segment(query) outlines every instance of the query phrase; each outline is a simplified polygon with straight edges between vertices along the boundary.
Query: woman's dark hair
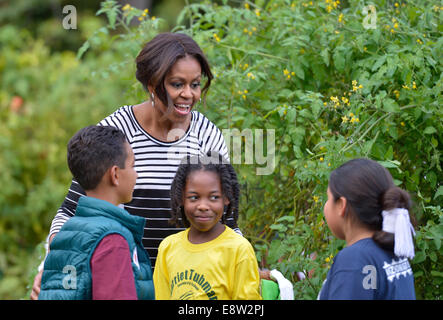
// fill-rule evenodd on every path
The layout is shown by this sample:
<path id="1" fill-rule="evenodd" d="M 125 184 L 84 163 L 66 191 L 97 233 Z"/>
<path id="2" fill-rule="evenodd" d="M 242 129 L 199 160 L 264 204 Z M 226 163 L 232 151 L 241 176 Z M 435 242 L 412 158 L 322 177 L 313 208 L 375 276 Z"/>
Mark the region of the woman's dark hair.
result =
<path id="1" fill-rule="evenodd" d="M 397 208 L 406 208 L 410 213 L 411 205 L 410 195 L 405 191 L 395 186 L 391 175 L 387 169 L 375 161 L 363 158 L 351 160 L 345 163 L 331 173 L 329 183 L 329 188 L 336 202 L 341 197 L 346 198 L 349 208 L 348 213 L 370 229 L 375 231 L 373 239 L 378 245 L 387 250 L 393 251 L 394 245 L 394 234 L 382 231 L 382 211 Z"/>
<path id="2" fill-rule="evenodd" d="M 68 166 L 75 180 L 81 185 L 84 190 L 94 190 L 100 182 L 103 176 L 108 169 L 114 165 L 124 169 L 127 156 L 125 147 L 126 137 L 124 133 L 115 127 L 109 126 L 99 126 L 93 125 L 81 129 L 69 140 L 67 147 L 67 158 Z"/>
<path id="3" fill-rule="evenodd" d="M 160 33 L 145 45 L 136 58 L 136 77 L 146 90 L 148 85 L 154 86 L 155 95 L 161 100 L 164 105 L 169 107 L 169 98 L 164 85 L 164 81 L 166 76 L 176 61 L 187 56 L 192 56 L 198 61 L 202 70 L 202 74 L 208 79 L 202 90 L 203 99 L 205 104 L 206 93 L 210 85 L 213 78 L 209 64 L 204 54 L 196 42 L 188 35 L 180 33 Z"/>
<path id="4" fill-rule="evenodd" d="M 180 220 L 185 228 L 191 226 L 185 215 L 183 204 L 183 194 L 187 181 L 188 176 L 193 172 L 198 171 L 208 171 L 216 173 L 219 177 L 221 182 L 222 194 L 229 200 L 229 204 L 225 207 L 225 212 L 222 217 L 222 223 L 227 224 L 228 219 L 233 220 L 233 224 L 229 227 L 237 228 L 239 197 L 240 193 L 240 189 L 236 173 L 232 165 L 217 152 L 211 151 L 205 156 L 188 156 L 183 159 L 177 171 L 171 186 L 171 207 L 172 209 L 170 223 L 174 224 L 180 227 Z"/>

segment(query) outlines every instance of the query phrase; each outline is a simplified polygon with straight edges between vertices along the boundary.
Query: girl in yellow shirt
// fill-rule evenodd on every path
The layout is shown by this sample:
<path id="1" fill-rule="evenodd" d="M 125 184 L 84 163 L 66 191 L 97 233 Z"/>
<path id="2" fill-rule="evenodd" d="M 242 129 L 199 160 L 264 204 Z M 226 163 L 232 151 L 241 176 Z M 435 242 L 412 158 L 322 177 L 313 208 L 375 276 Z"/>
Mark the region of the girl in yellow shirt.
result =
<path id="1" fill-rule="evenodd" d="M 182 223 L 187 229 L 164 239 L 160 245 L 154 272 L 155 299 L 170 299 L 177 300 L 181 299 L 238 300 L 260 300 L 260 280 L 257 261 L 252 247 L 249 241 L 225 225 L 225 219 L 238 219 L 239 186 L 236 174 L 232 166 L 218 154 L 212 151 L 212 154 L 204 157 L 186 157 L 178 169 L 171 187 L 172 222 L 178 224 Z"/>

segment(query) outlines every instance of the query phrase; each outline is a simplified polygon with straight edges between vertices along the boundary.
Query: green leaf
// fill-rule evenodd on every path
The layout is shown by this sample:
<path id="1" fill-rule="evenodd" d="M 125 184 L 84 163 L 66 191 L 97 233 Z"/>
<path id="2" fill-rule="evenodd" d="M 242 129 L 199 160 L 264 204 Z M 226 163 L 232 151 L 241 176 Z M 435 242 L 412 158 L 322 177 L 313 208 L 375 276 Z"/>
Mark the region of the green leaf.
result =
<path id="1" fill-rule="evenodd" d="M 77 53 L 77 59 L 80 59 L 83 55 L 90 47 L 89 41 L 84 42 L 83 44 L 79 49 Z"/>
<path id="2" fill-rule="evenodd" d="M 300 64 L 295 64 L 294 69 L 294 71 L 297 76 L 298 77 L 303 80 L 304 80 L 305 76 L 305 74 L 303 68 Z"/>
<path id="3" fill-rule="evenodd" d="M 388 112 L 399 112 L 400 110 L 399 106 L 398 105 L 394 100 L 390 98 L 387 98 L 383 100 L 383 109 Z"/>
<path id="4" fill-rule="evenodd" d="M 425 134 L 432 134 L 437 132 L 437 131 L 434 127 L 430 126 L 429 126 L 422 132 Z"/>
<path id="5" fill-rule="evenodd" d="M 335 66 L 338 71 L 344 71 L 345 67 L 345 57 L 343 51 L 341 50 L 336 49 L 333 55 L 333 59 L 334 63 Z"/>
<path id="6" fill-rule="evenodd" d="M 380 56 L 376 61 L 372 67 L 371 70 L 373 72 L 379 69 L 381 65 L 383 65 L 385 62 L 387 58 L 386 55 L 382 55 L 384 56 Z"/>
<path id="7" fill-rule="evenodd" d="M 324 62 L 326 66 L 329 66 L 329 53 L 328 48 L 326 48 L 322 50 L 320 54 L 323 59 L 323 63 Z"/>
<path id="8" fill-rule="evenodd" d="M 398 167 L 400 163 L 400 162 L 393 160 L 395 161 L 379 161 L 377 162 L 386 168 L 398 168 Z"/>
<path id="9" fill-rule="evenodd" d="M 443 196 L 443 186 L 439 186 L 439 188 L 438 188 L 436 193 L 435 194 L 433 199 L 435 200 L 436 199 L 440 196 Z"/>

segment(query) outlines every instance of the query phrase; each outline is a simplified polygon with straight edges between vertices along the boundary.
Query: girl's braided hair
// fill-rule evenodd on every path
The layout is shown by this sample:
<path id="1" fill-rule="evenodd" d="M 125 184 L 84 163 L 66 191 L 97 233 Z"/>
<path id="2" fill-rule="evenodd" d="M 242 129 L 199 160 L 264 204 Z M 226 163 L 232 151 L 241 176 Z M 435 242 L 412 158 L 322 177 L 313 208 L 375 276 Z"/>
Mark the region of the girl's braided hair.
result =
<path id="1" fill-rule="evenodd" d="M 235 226 L 238 219 L 238 210 L 240 189 L 235 170 L 232 166 L 225 158 L 215 151 L 209 151 L 206 156 L 186 156 L 182 161 L 177 171 L 171 186 L 171 216 L 170 223 L 180 227 L 189 227 L 190 223 L 186 218 L 183 205 L 183 194 L 189 173 L 196 171 L 207 171 L 214 172 L 219 176 L 223 195 L 229 200 L 229 204 L 225 207 L 225 211 L 222 217 L 222 223 L 226 224 L 227 219 L 233 218 Z"/>

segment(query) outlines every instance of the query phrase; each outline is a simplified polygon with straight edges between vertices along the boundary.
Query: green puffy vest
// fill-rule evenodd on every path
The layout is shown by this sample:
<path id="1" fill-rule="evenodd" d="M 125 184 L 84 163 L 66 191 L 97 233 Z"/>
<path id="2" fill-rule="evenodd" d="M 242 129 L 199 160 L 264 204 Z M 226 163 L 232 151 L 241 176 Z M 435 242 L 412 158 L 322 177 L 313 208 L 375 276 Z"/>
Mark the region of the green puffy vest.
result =
<path id="1" fill-rule="evenodd" d="M 92 299 L 92 281 L 90 265 L 90 261 L 97 245 L 106 236 L 110 234 L 119 234 L 127 240 L 132 258 L 132 266 L 138 299 L 155 299 L 151 266 L 148 255 L 145 250 L 141 241 L 144 229 L 145 219 L 141 217 L 131 215 L 126 211 L 106 201 L 86 196 L 82 196 L 79 200 L 75 216 L 69 219 L 54 238 L 50 245 L 50 251 L 45 261 L 39 298 L 43 300 L 85 300 Z"/>

